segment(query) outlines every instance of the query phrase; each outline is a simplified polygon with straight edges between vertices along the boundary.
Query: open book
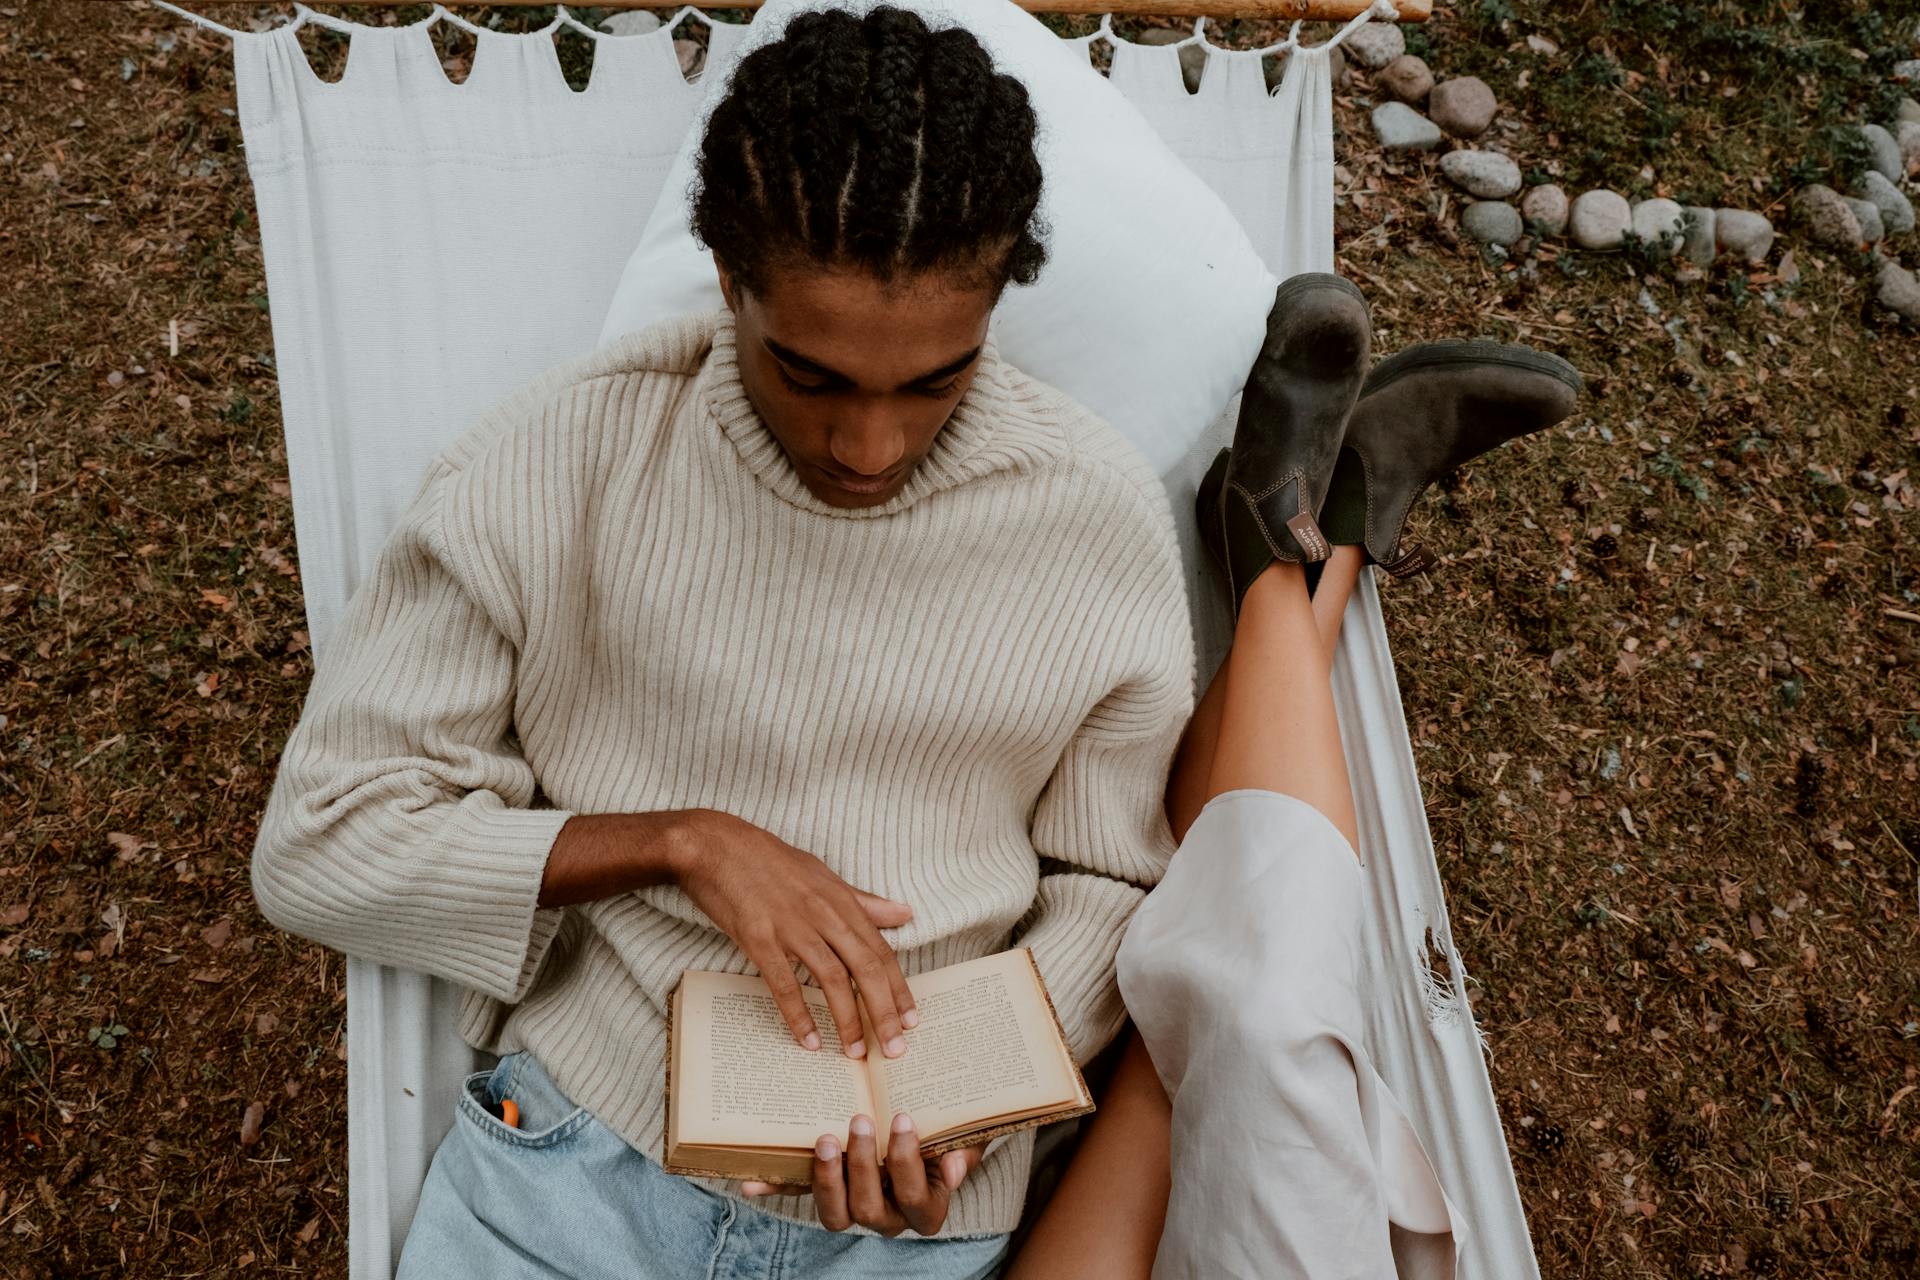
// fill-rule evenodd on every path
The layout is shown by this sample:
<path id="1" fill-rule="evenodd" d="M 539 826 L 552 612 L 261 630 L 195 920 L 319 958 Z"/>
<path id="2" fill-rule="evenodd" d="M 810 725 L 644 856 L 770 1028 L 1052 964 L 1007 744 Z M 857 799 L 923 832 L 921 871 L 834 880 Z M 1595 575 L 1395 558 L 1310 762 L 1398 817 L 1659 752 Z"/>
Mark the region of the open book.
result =
<path id="1" fill-rule="evenodd" d="M 912 1116 L 924 1156 L 931 1157 L 1011 1132 L 1093 1112 L 1094 1103 L 1066 1045 L 1062 1028 L 1029 949 L 1021 948 L 909 977 L 920 1025 L 904 1032 L 908 1050 L 898 1059 L 885 1058 L 861 1007 L 868 1052 L 862 1060 L 845 1056 L 835 1020 L 821 990 L 801 988 L 823 1041 L 820 1050 L 807 1050 L 796 1042 L 761 976 L 686 971 L 671 1000 L 665 1170 L 674 1173 L 802 1185 L 811 1183 L 814 1141 L 825 1132 L 844 1139 L 853 1114 L 873 1117 L 883 1167 L 891 1117 L 902 1109 Z"/>

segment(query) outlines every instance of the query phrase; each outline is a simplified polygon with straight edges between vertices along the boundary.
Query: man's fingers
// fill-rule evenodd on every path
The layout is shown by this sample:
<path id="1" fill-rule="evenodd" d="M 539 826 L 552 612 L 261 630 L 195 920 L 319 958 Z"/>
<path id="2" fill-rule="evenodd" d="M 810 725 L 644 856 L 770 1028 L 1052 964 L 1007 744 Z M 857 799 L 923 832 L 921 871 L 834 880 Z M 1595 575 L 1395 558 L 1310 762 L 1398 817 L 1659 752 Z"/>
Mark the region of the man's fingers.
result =
<path id="1" fill-rule="evenodd" d="M 802 997 L 799 984 L 783 951 L 777 946 L 761 945 L 747 951 L 748 957 L 761 972 L 783 1017 L 797 1041 L 810 1050 L 818 1049 L 822 1042 L 811 1013 Z"/>
<path id="2" fill-rule="evenodd" d="M 868 919 L 877 927 L 897 927 L 910 921 L 913 915 L 912 907 L 905 903 L 879 897 L 855 887 L 852 892 Z"/>
<path id="3" fill-rule="evenodd" d="M 947 1190 L 937 1183 L 929 1186 L 918 1137 L 908 1113 L 900 1112 L 893 1119 L 887 1157 L 887 1164 L 893 1199 L 900 1212 L 914 1231 L 923 1236 L 931 1236 L 939 1230 L 947 1210 Z"/>
<path id="4" fill-rule="evenodd" d="M 905 1229 L 906 1222 L 888 1203 L 882 1187 L 873 1121 L 863 1113 L 852 1118 L 848 1148 L 845 1159 L 847 1188 L 849 1209 L 854 1220 L 883 1235 L 892 1236 Z"/>
<path id="5" fill-rule="evenodd" d="M 950 1191 L 957 1188 L 979 1163 L 985 1151 L 985 1144 L 957 1149 L 946 1153 L 940 1159 L 940 1174 L 943 1185 Z"/>
<path id="6" fill-rule="evenodd" d="M 827 942 L 815 937 L 795 946 L 795 951 L 806 964 L 814 980 L 824 994 L 839 1031 L 844 1052 L 851 1058 L 864 1058 L 866 1051 L 863 1029 L 859 1014 L 858 998 L 850 982 L 848 972 Z"/>
<path id="7" fill-rule="evenodd" d="M 884 1056 L 900 1057 L 906 1049 L 901 1018 L 895 1003 L 895 982 L 904 985 L 904 979 L 899 977 L 897 961 L 891 949 L 872 927 L 862 922 L 859 930 L 843 919 L 827 938 L 859 984 L 859 991 Z"/>
<path id="8" fill-rule="evenodd" d="M 850 1214 L 840 1144 L 833 1135 L 822 1135 L 816 1143 L 812 1177 L 817 1214 L 823 1226 L 834 1231 L 844 1230 L 851 1226 L 853 1220 Z"/>

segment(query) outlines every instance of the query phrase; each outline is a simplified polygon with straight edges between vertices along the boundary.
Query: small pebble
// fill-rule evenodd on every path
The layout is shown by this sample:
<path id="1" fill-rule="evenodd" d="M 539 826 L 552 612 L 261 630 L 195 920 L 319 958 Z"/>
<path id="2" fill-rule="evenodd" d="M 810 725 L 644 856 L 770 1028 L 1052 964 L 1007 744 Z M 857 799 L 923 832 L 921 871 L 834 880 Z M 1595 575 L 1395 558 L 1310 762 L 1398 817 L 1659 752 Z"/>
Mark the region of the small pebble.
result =
<path id="1" fill-rule="evenodd" d="M 1385 67 L 1405 52 L 1405 38 L 1397 25 L 1385 22 L 1369 21 L 1353 31 L 1342 44 L 1360 65 L 1375 70 Z"/>
<path id="2" fill-rule="evenodd" d="M 1670 255 L 1680 249 L 1684 235 L 1683 228 L 1684 212 L 1678 203 L 1670 199 L 1657 197 L 1644 200 L 1631 207 L 1631 227 L 1637 237 L 1650 244 L 1666 243 Z"/>
<path id="3" fill-rule="evenodd" d="M 1920 120 L 1898 120 L 1889 129 L 1899 149 L 1902 166 L 1907 176 L 1920 174 Z"/>
<path id="4" fill-rule="evenodd" d="M 687 77 L 690 81 L 697 79 L 704 60 L 704 49 L 695 41 L 684 39 L 676 39 L 673 44 L 683 76 Z"/>
<path id="5" fill-rule="evenodd" d="M 1435 78 L 1423 59 L 1414 55 L 1402 55 L 1379 71 L 1374 78 L 1375 85 L 1390 99 L 1416 105 L 1425 99 L 1435 85 Z"/>
<path id="6" fill-rule="evenodd" d="M 1868 244 L 1879 243 L 1885 236 L 1885 230 L 1878 207 L 1870 201 L 1856 197 L 1843 197 L 1860 225 L 1862 240 Z"/>
<path id="7" fill-rule="evenodd" d="M 1475 150 L 1456 150 L 1441 157 L 1441 170 L 1448 179 L 1480 199 L 1502 200 L 1519 192 L 1522 185 L 1520 170 L 1512 159 L 1496 152 Z"/>
<path id="8" fill-rule="evenodd" d="M 1876 273 L 1876 297 L 1880 304 L 1895 312 L 1910 324 L 1920 325 L 1920 283 L 1911 272 L 1892 259 L 1883 259 Z"/>
<path id="9" fill-rule="evenodd" d="M 1905 234 L 1915 229 L 1915 212 L 1909 199 L 1893 182 L 1877 171 L 1869 170 L 1862 174 L 1851 194 L 1872 202 L 1879 210 L 1885 233 L 1889 235 Z"/>
<path id="10" fill-rule="evenodd" d="M 1564 191 L 1555 184 L 1544 184 L 1530 189 L 1522 199 L 1520 210 L 1524 220 L 1544 235 L 1560 235 L 1566 230 L 1569 214 L 1569 201 Z"/>
<path id="11" fill-rule="evenodd" d="M 1624 196 L 1610 190 L 1598 189 L 1583 193 L 1572 202 L 1569 215 L 1569 224 L 1573 238 L 1582 248 L 1597 250 L 1618 248 L 1632 224 L 1631 210 Z"/>
<path id="12" fill-rule="evenodd" d="M 1715 210 L 1715 237 L 1719 248 L 1738 255 L 1749 264 L 1763 263 L 1770 252 L 1775 235 L 1774 227 L 1766 216 L 1752 211 L 1723 207 Z"/>
<path id="13" fill-rule="evenodd" d="M 1490 88 L 1480 78 L 1468 76 L 1451 79 L 1434 86 L 1429 97 L 1429 113 L 1434 121 L 1450 135 L 1461 138 L 1476 137 L 1488 128 L 1497 110 L 1497 102 Z"/>
<path id="14" fill-rule="evenodd" d="M 1869 153 L 1869 162 L 1872 169 L 1892 181 L 1900 181 L 1905 175 L 1900 146 L 1888 130 L 1876 124 L 1868 124 L 1857 127 L 1857 134 L 1866 143 Z"/>
<path id="15" fill-rule="evenodd" d="M 1383 149 L 1390 151 L 1432 150 L 1444 137 L 1440 128 L 1411 107 L 1399 102 L 1388 102 L 1375 107 L 1371 115 L 1372 125 Z"/>
<path id="16" fill-rule="evenodd" d="M 1830 249 L 1855 249 L 1861 242 L 1861 229 L 1852 211 L 1838 193 L 1823 184 L 1812 184 L 1796 192 L 1790 206 L 1797 222 L 1803 226 L 1815 243 Z"/>
<path id="17" fill-rule="evenodd" d="M 1512 245 L 1523 236 L 1523 227 L 1520 212 L 1509 203 L 1499 200 L 1483 200 L 1468 205 L 1461 215 L 1461 229 L 1471 238 L 1480 244 L 1494 244 L 1504 247 Z"/>

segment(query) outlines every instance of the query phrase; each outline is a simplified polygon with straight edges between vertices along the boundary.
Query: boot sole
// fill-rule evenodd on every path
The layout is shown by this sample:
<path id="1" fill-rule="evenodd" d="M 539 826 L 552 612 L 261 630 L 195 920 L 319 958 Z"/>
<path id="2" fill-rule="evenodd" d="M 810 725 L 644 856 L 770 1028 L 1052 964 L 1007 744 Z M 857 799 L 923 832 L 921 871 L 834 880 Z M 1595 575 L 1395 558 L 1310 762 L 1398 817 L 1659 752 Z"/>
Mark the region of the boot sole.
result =
<path id="1" fill-rule="evenodd" d="M 1332 273 L 1306 272 L 1290 276 L 1277 287 L 1270 310 L 1275 309 L 1282 300 L 1317 289 L 1331 289 L 1348 294 L 1361 303 L 1370 317 L 1370 306 L 1365 296 L 1351 281 Z"/>
<path id="2" fill-rule="evenodd" d="M 1584 381 L 1578 370 L 1563 358 L 1530 348 L 1483 339 L 1447 339 L 1422 343 L 1385 358 L 1370 372 L 1362 386 L 1361 397 L 1381 389 L 1406 375 L 1420 369 L 1461 364 L 1495 365 L 1535 372 L 1554 378 L 1577 394 L 1584 390 Z"/>

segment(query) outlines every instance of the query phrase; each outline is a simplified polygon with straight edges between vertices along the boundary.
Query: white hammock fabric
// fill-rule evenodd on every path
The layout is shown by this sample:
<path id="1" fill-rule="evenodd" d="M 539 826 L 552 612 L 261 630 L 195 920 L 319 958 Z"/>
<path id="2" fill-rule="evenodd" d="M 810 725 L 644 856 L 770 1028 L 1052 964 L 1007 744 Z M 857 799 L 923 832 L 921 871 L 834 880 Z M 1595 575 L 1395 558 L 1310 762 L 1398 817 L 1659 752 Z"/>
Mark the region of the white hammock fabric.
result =
<path id="1" fill-rule="evenodd" d="M 363 27 L 298 7 L 293 23 L 247 33 L 182 14 L 233 38 L 240 121 L 260 219 L 306 607 L 316 661 L 428 464 L 490 404 L 548 367 L 592 349 L 610 299 L 701 93 L 682 78 L 671 41 L 681 21 L 710 22 L 709 70 L 725 66 L 742 30 L 686 7 L 655 32 L 617 38 L 581 25 L 563 10 L 545 31 L 512 35 L 477 27 L 443 8 L 408 28 Z M 1462 1280 L 1533 1280 L 1538 1274 L 1447 916 L 1377 597 L 1368 574 L 1350 607 L 1334 677 L 1366 863 L 1365 979 L 1373 994 L 1366 1031 L 1375 1064 L 1412 1121 L 1468 1230 L 1457 1271 Z M 1276 276 L 1334 268 L 1330 48 L 1287 40 L 1263 50 L 1225 50 L 1207 42 L 1202 18 L 1191 37 L 1209 58 L 1197 95 L 1184 89 L 1177 45 L 1141 46 L 1116 37 L 1106 19 L 1078 45 L 1111 44 L 1110 78 L 1237 215 Z M 451 1121 L 459 1080 L 486 1063 L 455 1030 L 459 989 L 444 980 L 348 958 L 350 1251 L 353 1280 L 389 1280 L 430 1160 Z M 1223 657 L 1231 624 L 1188 519 L 1180 521 L 1204 681 Z M 1238 399 L 1166 481 L 1174 512 L 1188 512 L 1205 464 L 1231 437 Z M 337 84 L 315 76 L 294 33 L 309 22 L 351 33 L 347 68 Z M 596 40 L 591 84 L 579 93 L 565 83 L 551 35 L 566 24 Z M 446 79 L 428 29 L 455 22 L 477 38 L 471 74 L 458 86 Z M 1259 57 L 1287 51 L 1284 81 L 1269 95 Z"/>

